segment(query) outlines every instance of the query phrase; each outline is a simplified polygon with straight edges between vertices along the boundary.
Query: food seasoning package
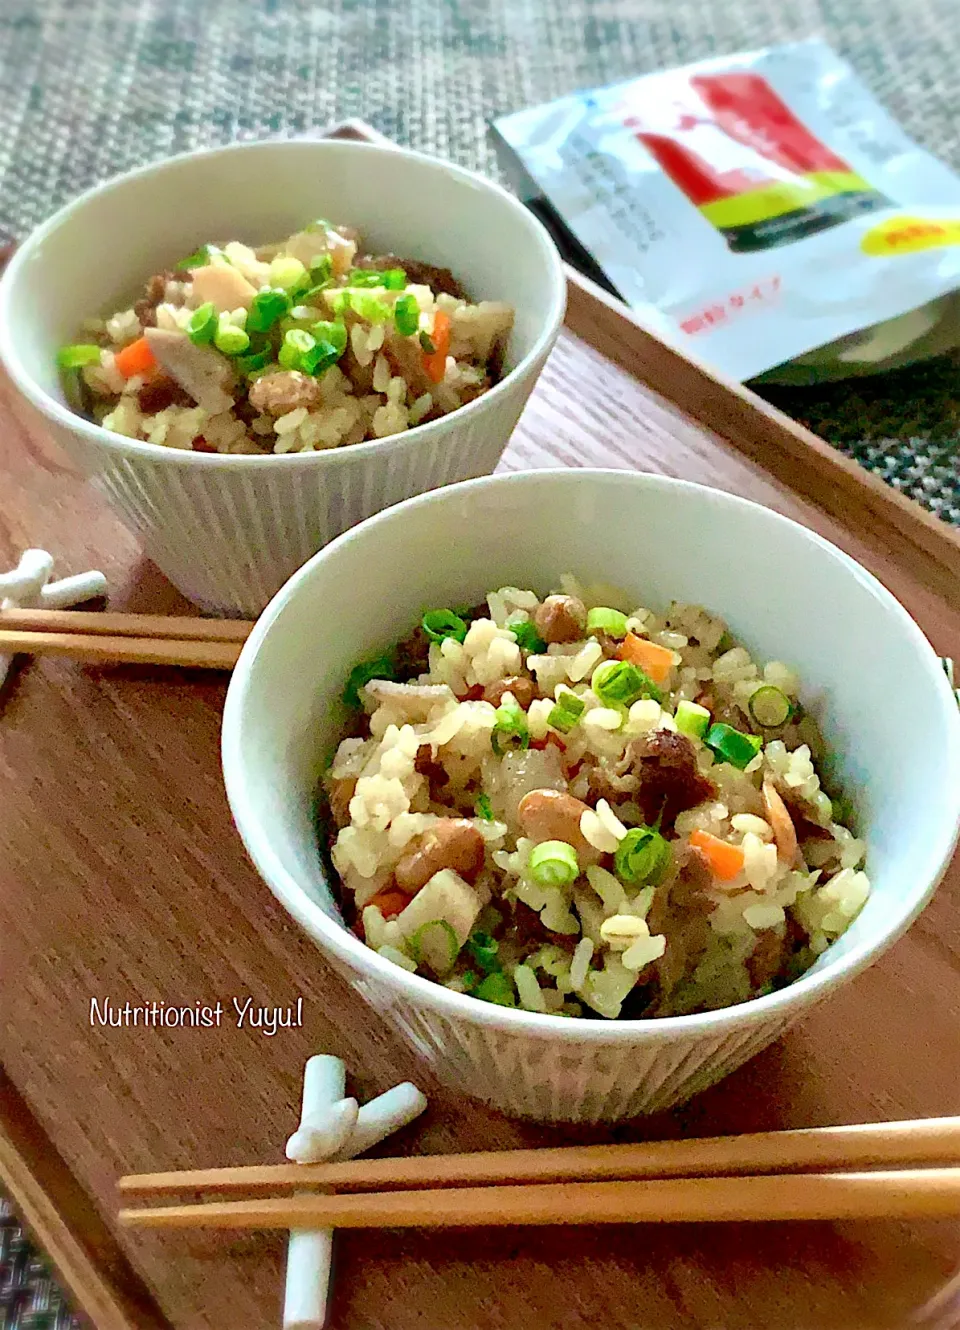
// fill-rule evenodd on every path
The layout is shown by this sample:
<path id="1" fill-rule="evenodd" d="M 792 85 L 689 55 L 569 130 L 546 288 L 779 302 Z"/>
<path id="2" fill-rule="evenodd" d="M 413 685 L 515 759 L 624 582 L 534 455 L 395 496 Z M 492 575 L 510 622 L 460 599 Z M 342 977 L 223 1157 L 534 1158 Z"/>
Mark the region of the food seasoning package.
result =
<path id="1" fill-rule="evenodd" d="M 957 302 L 946 298 L 960 287 L 960 177 L 912 142 L 845 63 L 819 39 L 715 59 L 569 97 L 501 118 L 492 127 L 502 159 L 520 192 L 594 262 L 612 288 L 664 339 L 744 381 L 791 362 L 784 376 L 799 381 L 875 371 L 960 340 Z"/>

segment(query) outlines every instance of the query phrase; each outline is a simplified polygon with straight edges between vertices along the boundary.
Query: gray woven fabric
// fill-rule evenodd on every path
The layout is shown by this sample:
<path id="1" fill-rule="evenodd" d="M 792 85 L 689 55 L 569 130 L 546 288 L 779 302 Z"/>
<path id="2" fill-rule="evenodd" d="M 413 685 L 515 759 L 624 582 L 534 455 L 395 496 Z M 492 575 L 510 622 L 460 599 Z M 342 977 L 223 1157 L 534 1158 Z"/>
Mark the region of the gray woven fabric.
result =
<path id="1" fill-rule="evenodd" d="M 8 1203 L 0 1197 L 0 1330 L 80 1330 L 80 1324 L 65 1304 L 62 1294 L 51 1280 L 48 1270 L 19 1224 Z"/>
<path id="2" fill-rule="evenodd" d="M 360 116 L 394 139 L 497 174 L 486 136 L 485 120 L 534 102 L 711 54 L 821 33 L 849 60 L 914 136 L 960 170 L 960 138 L 956 70 L 960 33 L 955 0 L 728 0 L 361 0 L 42 0 L 0 0 L 0 232 L 19 237 L 75 193 L 119 171 L 172 152 L 248 137 L 311 132 L 338 118 Z M 960 381 L 957 365 L 942 361 L 873 386 L 782 394 L 776 399 L 858 459 L 953 522 L 960 523 L 959 413 L 952 384 Z M 13 1254 L 9 1238 L 0 1251 L 0 1327 L 39 1325 L 18 1313 L 39 1288 L 30 1260 Z"/>

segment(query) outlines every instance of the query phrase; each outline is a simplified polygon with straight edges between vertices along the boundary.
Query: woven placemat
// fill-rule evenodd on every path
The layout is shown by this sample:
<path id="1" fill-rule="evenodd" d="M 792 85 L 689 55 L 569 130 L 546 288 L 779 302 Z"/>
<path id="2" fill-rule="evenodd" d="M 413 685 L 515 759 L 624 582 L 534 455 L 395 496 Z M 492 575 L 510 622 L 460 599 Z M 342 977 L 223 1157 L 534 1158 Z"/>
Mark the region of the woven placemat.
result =
<path id="1" fill-rule="evenodd" d="M 75 193 L 119 171 L 170 153 L 242 138 L 308 133 L 341 118 L 359 116 L 401 143 L 432 151 L 495 175 L 498 170 L 485 133 L 488 118 L 575 90 L 713 54 L 821 34 L 848 59 L 915 138 L 960 170 L 960 127 L 956 72 L 960 33 L 955 0 L 799 0 L 779 6 L 760 0 L 358 0 L 0 0 L 0 236 L 19 237 Z M 958 365 L 944 360 L 854 387 L 778 392 L 777 402 L 879 474 L 952 522 L 960 523 Z M 23 1310 L 40 1288 L 25 1249 L 8 1237 L 0 1253 L 0 1326 L 36 1327 Z"/>
<path id="2" fill-rule="evenodd" d="M 51 1279 L 49 1271 L 20 1225 L 8 1202 L 0 1196 L 0 1330 L 80 1330 L 80 1323 L 69 1310 L 60 1291 Z"/>

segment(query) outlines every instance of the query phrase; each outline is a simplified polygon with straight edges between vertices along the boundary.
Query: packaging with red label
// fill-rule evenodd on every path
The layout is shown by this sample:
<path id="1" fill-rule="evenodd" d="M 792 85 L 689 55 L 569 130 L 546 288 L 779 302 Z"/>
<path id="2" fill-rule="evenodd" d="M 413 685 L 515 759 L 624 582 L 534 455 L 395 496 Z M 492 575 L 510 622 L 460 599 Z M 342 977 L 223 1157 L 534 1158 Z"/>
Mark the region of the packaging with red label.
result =
<path id="1" fill-rule="evenodd" d="M 562 225 L 592 268 L 665 338 L 744 380 L 778 368 L 779 377 L 796 381 L 876 371 L 944 348 L 957 339 L 960 275 L 960 179 L 909 139 L 847 67 L 822 41 L 716 59 L 572 97 L 502 118 L 493 127 L 504 162 L 527 199 Z"/>

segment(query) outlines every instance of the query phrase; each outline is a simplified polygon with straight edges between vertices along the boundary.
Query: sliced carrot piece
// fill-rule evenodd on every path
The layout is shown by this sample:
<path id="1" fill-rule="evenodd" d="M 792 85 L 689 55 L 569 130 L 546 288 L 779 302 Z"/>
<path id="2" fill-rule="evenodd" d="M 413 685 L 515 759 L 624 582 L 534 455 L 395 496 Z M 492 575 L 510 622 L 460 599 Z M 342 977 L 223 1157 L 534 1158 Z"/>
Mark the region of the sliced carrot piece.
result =
<path id="1" fill-rule="evenodd" d="M 721 881 L 728 882 L 734 880 L 743 869 L 745 860 L 743 850 L 738 846 L 732 845 L 700 829 L 696 829 L 689 835 L 689 841 L 704 857 L 713 875 Z"/>
<path id="2" fill-rule="evenodd" d="M 436 383 L 441 382 L 444 376 L 451 337 L 451 318 L 443 309 L 435 312 L 433 330 L 430 335 L 435 349 L 433 353 L 425 354 L 423 358 L 424 369 L 430 379 Z"/>
<path id="3" fill-rule="evenodd" d="M 674 666 L 673 653 L 667 649 L 629 631 L 618 651 L 620 659 L 636 665 L 644 671 L 654 683 L 660 686 L 665 684 Z"/>
<path id="4" fill-rule="evenodd" d="M 381 889 L 367 904 L 377 906 L 385 920 L 390 919 L 400 914 L 412 898 L 409 894 L 395 887 L 388 886 Z"/>
<path id="5" fill-rule="evenodd" d="M 141 337 L 123 348 L 115 354 L 114 362 L 119 373 L 126 379 L 151 372 L 156 367 L 157 361 L 145 337 Z"/>

